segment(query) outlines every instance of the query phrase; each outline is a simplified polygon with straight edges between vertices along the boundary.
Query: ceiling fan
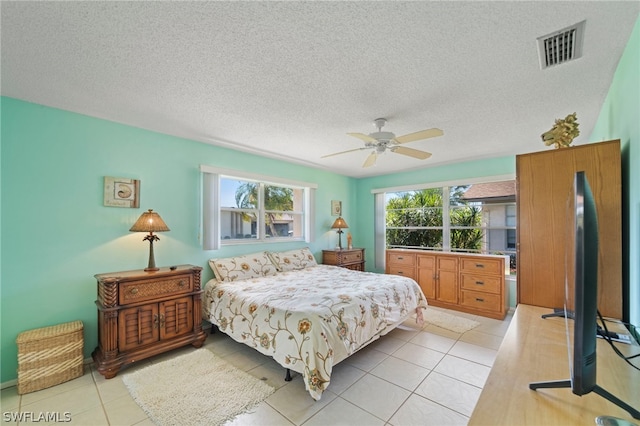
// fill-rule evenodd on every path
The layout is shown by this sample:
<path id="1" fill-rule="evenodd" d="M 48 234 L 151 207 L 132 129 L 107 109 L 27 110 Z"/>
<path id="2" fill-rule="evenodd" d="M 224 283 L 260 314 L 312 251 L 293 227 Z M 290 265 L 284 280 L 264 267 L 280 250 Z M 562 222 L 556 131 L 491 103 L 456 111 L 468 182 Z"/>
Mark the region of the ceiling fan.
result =
<path id="1" fill-rule="evenodd" d="M 340 152 L 323 156 L 325 158 L 333 156 L 361 150 L 372 149 L 371 153 L 366 159 L 362 167 L 366 168 L 375 164 L 378 155 L 384 153 L 387 149 L 392 152 L 408 156 L 419 159 L 426 159 L 431 157 L 431 153 L 402 146 L 403 144 L 420 140 L 441 136 L 444 134 L 442 130 L 435 128 L 420 131 L 396 137 L 394 133 L 382 131 L 382 127 L 386 124 L 387 120 L 383 118 L 374 119 L 374 124 L 379 131 L 367 135 L 362 133 L 346 133 L 349 135 L 358 138 L 365 142 L 365 146 L 363 147 Z"/>

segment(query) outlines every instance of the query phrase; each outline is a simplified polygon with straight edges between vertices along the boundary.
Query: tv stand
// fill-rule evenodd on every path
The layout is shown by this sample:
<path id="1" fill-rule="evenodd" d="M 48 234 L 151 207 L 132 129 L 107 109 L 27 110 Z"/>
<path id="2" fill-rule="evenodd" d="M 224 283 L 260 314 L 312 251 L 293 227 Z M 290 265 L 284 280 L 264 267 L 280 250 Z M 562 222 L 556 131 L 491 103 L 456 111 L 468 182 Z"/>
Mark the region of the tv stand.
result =
<path id="1" fill-rule="evenodd" d="M 625 410 L 635 419 L 640 419 L 640 412 L 629 405 L 617 397 L 598 385 L 595 385 L 592 391 L 597 394 Z M 536 382 L 528 384 L 531 390 L 536 390 L 540 388 L 571 388 L 572 384 L 571 380 L 562 380 L 558 381 Z"/>
<path id="2" fill-rule="evenodd" d="M 638 423 L 626 410 L 595 391 L 579 397 L 566 389 L 539 388 L 534 393 L 528 385 L 549 377 L 570 377 L 565 321 L 540 319 L 543 314 L 549 313 L 549 308 L 518 304 L 516 311 L 499 349 L 490 372 L 468 424 L 472 426 L 538 424 L 542 425 L 593 424 L 596 418 L 602 416 L 611 416 Z M 640 371 L 633 369 L 615 354 L 604 339 L 597 339 L 597 384 L 626 402 L 636 402 L 640 393 Z M 621 352 L 627 356 L 638 352 L 638 345 L 617 345 Z M 611 331 L 622 332 L 612 325 Z"/>

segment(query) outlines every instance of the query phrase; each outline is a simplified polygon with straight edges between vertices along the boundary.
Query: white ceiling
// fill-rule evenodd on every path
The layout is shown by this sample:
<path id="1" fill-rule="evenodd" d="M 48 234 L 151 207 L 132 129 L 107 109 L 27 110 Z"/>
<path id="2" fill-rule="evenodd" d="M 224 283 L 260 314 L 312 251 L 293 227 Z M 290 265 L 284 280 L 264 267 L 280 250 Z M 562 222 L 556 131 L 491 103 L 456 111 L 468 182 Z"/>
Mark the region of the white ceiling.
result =
<path id="1" fill-rule="evenodd" d="M 354 177 L 372 176 L 480 158 L 509 155 L 546 149 L 539 136 L 558 119 L 576 111 L 581 133 L 575 144 L 587 143 L 620 58 L 640 11 L 640 2 L 555 2 L 362 1 L 310 2 L 1 2 L 1 90 L 3 95 L 194 140 L 294 162 Z M 445 136 L 407 144 L 412 148 L 430 151 L 434 155 L 426 161 L 388 152 L 379 158 L 375 167 L 360 168 L 370 151 L 360 151 L 324 159 L 323 155 L 361 147 L 364 143 L 346 132 L 374 132 L 373 119 L 380 117 L 389 119 L 385 130 L 400 135 L 434 127 L 444 130 Z M 583 58 L 541 71 L 535 39 L 586 19 Z"/>

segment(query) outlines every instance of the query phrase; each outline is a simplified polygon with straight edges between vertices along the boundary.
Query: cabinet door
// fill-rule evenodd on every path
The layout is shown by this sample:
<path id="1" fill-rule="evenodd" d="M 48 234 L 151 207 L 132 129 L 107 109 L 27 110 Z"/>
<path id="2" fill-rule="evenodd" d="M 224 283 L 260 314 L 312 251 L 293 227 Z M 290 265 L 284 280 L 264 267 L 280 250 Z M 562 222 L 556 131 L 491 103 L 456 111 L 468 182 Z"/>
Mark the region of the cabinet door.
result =
<path id="1" fill-rule="evenodd" d="M 436 296 L 437 300 L 444 302 L 456 304 L 458 303 L 459 286 L 458 283 L 458 261 L 457 257 L 437 256 L 437 263 L 436 275 L 437 283 L 437 292 Z"/>
<path id="2" fill-rule="evenodd" d="M 119 351 L 123 352 L 141 345 L 155 342 L 159 339 L 158 320 L 159 322 L 158 309 L 158 304 L 152 304 L 124 309 L 119 312 L 118 317 L 118 329 Z"/>
<path id="3" fill-rule="evenodd" d="M 418 266 L 417 281 L 427 299 L 436 299 L 436 283 L 435 276 L 436 278 L 435 265 L 435 256 L 431 255 L 418 255 L 417 260 Z"/>
<path id="4" fill-rule="evenodd" d="M 572 199 L 575 171 L 586 171 L 596 203 L 600 236 L 598 262 L 599 300 L 598 307 L 602 315 L 617 318 L 622 316 L 622 275 L 621 186 L 621 165 L 619 140 L 575 146 L 570 148 L 550 150 L 516 156 L 518 225 L 517 230 L 517 293 L 518 303 L 554 308 L 563 306 L 565 299 L 565 279 L 573 280 L 573 218 L 568 201 Z"/>
<path id="5" fill-rule="evenodd" d="M 188 296 L 159 303 L 160 335 L 161 340 L 170 338 L 193 331 L 193 305 L 192 297 Z"/>

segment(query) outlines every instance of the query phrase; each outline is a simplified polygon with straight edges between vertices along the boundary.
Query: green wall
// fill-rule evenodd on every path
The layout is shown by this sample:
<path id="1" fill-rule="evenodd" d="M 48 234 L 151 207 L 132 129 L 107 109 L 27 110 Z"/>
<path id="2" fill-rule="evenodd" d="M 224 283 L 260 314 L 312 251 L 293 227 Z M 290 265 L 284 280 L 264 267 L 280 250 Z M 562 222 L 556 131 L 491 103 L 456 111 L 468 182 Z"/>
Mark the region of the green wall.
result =
<path id="1" fill-rule="evenodd" d="M 160 266 L 187 263 L 203 266 L 203 283 L 212 277 L 207 259 L 263 250 L 283 250 L 306 246 L 305 242 L 232 246 L 216 251 L 203 251 L 199 240 L 200 202 L 200 163 L 316 183 L 316 241 L 309 245 L 317 258 L 321 260 L 321 250 L 336 246 L 335 233 L 329 230 L 331 222 L 330 200 L 343 200 L 345 221 L 355 223 L 354 180 L 340 175 L 152 132 L 25 102 L 1 97 L 2 154 L 1 162 L 1 275 L 0 288 L 1 384 L 16 378 L 17 358 L 16 336 L 22 331 L 79 319 L 84 323 L 85 357 L 89 357 L 97 342 L 96 286 L 93 274 L 142 268 L 147 266 L 149 247 L 142 234 L 127 231 L 133 223 L 147 208 L 156 209 L 172 231 L 160 234 L 161 240 L 154 244 L 156 263 Z M 141 200 L 139 209 L 103 207 L 103 176 L 136 178 L 141 180 Z"/>
<path id="2" fill-rule="evenodd" d="M 640 327 L 640 18 L 636 24 L 617 68 L 608 93 L 590 140 L 599 141 L 621 139 L 623 202 L 622 210 L 623 232 L 623 281 L 628 292 L 625 304 L 629 310 L 629 321 Z"/>

